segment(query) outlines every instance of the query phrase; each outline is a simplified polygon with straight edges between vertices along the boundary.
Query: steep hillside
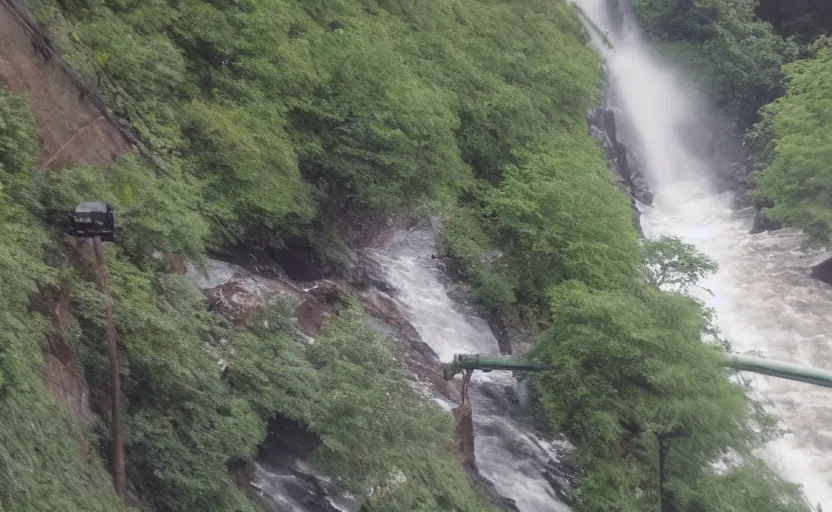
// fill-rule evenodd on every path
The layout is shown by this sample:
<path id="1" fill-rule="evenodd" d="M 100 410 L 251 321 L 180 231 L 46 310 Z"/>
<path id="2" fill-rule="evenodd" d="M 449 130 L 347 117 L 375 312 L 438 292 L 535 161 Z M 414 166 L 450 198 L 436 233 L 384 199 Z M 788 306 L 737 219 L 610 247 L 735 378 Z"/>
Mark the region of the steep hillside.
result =
<path id="1" fill-rule="evenodd" d="M 657 266 L 683 281 L 708 270 L 688 247 L 665 241 L 642 245 L 632 224 L 630 200 L 618 187 L 587 127 L 586 112 L 600 101 L 600 64 L 572 7 L 563 0 L 292 1 L 282 0 L 207 1 L 33 0 L 26 3 L 49 31 L 51 44 L 93 86 L 151 159 L 121 153 L 128 145 L 62 82 L 51 64 L 14 41 L 11 84 L 0 89 L 0 179 L 7 236 L 0 259 L 4 279 L 2 387 L 8 440 L 0 470 L 12 487 L 0 490 L 0 504 L 10 510 L 114 510 L 113 496 L 102 482 L 101 470 L 75 454 L 76 438 L 29 369 L 40 366 L 42 340 L 54 335 L 39 299 L 51 295 L 63 307 L 57 321 L 90 389 L 91 410 L 101 419 L 88 434 L 106 462 L 110 439 L 101 297 L 81 247 L 60 235 L 67 210 L 90 197 L 111 201 L 119 214 L 119 240 L 108 249 L 123 376 L 131 502 L 158 511 L 244 511 L 256 507 L 227 475 L 228 460 L 252 459 L 275 415 L 297 422 L 322 441 L 311 460 L 374 510 L 474 511 L 485 508 L 452 448 L 452 420 L 409 389 L 390 342 L 370 327 L 359 304 L 347 298 L 310 345 L 296 329 L 294 307 L 281 301 L 236 323 L 210 310 L 194 284 L 180 274 L 182 261 L 202 262 L 205 255 L 265 254 L 297 279 L 344 276 L 351 270 L 354 235 L 398 213 L 413 216 L 441 213 L 446 219 L 442 248 L 473 287 L 476 300 L 497 315 L 510 312 L 540 339 L 532 352 L 561 370 L 535 379 L 548 422 L 579 443 L 585 478 L 574 503 L 577 510 L 646 510 L 656 503 L 655 433 L 683 427 L 693 433 L 667 477 L 681 510 L 802 511 L 797 490 L 772 476 L 751 454 L 766 434 L 748 426 L 770 423 L 716 365 L 716 349 L 699 341 L 713 330 L 701 305 L 679 293 L 662 292 L 648 270 Z M 747 463 L 720 474 L 711 472 L 711 462 L 728 451 L 743 454 Z M 680 269 L 672 264 L 678 257 L 698 264 Z"/>

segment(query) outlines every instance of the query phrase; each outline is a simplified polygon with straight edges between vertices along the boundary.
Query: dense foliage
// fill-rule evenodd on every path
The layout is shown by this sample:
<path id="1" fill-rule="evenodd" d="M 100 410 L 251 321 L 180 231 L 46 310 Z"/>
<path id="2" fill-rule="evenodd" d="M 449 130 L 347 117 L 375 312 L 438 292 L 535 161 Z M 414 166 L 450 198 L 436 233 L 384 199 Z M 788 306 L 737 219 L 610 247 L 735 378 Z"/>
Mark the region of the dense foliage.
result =
<path id="1" fill-rule="evenodd" d="M 38 373 L 48 320 L 26 309 L 31 295 L 62 282 L 72 282 L 72 298 L 69 337 L 91 387 L 95 409 L 106 420 L 107 361 L 100 344 L 104 336 L 103 300 L 82 251 L 57 240 L 65 213 L 81 200 L 92 196 L 110 199 L 121 214 L 121 237 L 108 253 L 122 368 L 128 471 L 142 501 L 160 511 L 254 511 L 254 505 L 227 475 L 226 463 L 233 457 L 252 458 L 266 434 L 266 424 L 276 414 L 299 421 L 324 441 L 314 461 L 358 496 L 371 498 L 375 510 L 483 511 L 483 503 L 475 496 L 454 453 L 452 420 L 435 405 L 426 403 L 409 388 L 386 338 L 365 323 L 360 306 L 349 305 L 336 320 L 329 321 L 314 345 L 309 346 L 293 327 L 294 304 L 279 301 L 238 329 L 227 326 L 219 316 L 206 310 L 201 294 L 185 276 L 163 274 L 157 251 L 200 257 L 207 225 L 192 207 L 199 191 L 175 179 L 157 179 L 151 167 L 131 156 L 108 170 L 80 166 L 55 173 L 35 170 L 36 140 L 26 98 L 0 88 L 0 149 L 4 238 L 0 270 L 4 277 L 2 367 L 3 452 L 0 461 L 0 511 L 111 511 L 119 509 L 107 476 L 91 456 L 87 462 L 78 457 L 81 446 L 98 445 L 106 458 L 110 432 L 104 427 L 85 440 L 45 390 Z M 224 378 L 216 362 L 224 357 L 232 368 Z"/>
<path id="2" fill-rule="evenodd" d="M 757 11 L 759 17 L 772 23 L 776 30 L 784 36 L 792 36 L 801 41 L 811 42 L 819 36 L 832 30 L 832 4 L 824 0 L 795 0 L 787 3 L 780 0 L 760 0 L 760 5 Z"/>
<path id="3" fill-rule="evenodd" d="M 244 328 L 230 328 L 205 310 L 192 284 L 162 273 L 155 251 L 192 257 L 238 244 L 277 248 L 302 240 L 332 260 L 339 245 L 329 225 L 332 204 L 388 211 L 429 203 L 443 205 L 447 216 L 440 246 L 473 284 L 477 300 L 491 308 L 517 307 L 540 338 L 536 355 L 559 366 L 560 372 L 535 379 L 549 419 L 578 442 L 585 475 L 575 508 L 582 511 L 640 511 L 656 505 L 655 433 L 680 427 L 693 434 L 673 449 L 669 489 L 680 510 L 800 511 L 795 490 L 770 474 L 750 453 L 760 437 L 751 422 L 766 422 L 716 365 L 716 349 L 699 341 L 711 329 L 699 305 L 681 294 L 660 290 L 660 275 L 672 275 L 683 285 L 708 269 L 707 262 L 681 245 L 639 246 L 628 199 L 607 170 L 603 154 L 587 133 L 586 110 L 599 100 L 600 67 L 577 16 L 565 0 L 359 0 L 245 0 L 241 1 L 31 0 L 65 55 L 97 84 L 120 115 L 128 119 L 165 168 L 162 179 L 143 161 L 128 156 L 108 172 L 82 166 L 53 175 L 33 170 L 35 144 L 19 98 L 10 95 L 0 117 L 0 157 L 14 215 L 28 208 L 19 237 L 27 259 L 8 258 L 9 272 L 20 284 L 12 311 L 20 311 L 34 285 L 21 276 L 73 281 L 74 339 L 88 380 L 97 391 L 106 390 L 99 294 L 84 266 L 65 266 L 67 249 L 54 236 L 59 214 L 88 194 L 110 200 L 123 212 L 129 231 L 110 252 L 126 392 L 128 460 L 140 493 L 157 510 L 251 510 L 252 506 L 224 473 L 229 456 L 251 457 L 273 413 L 299 420 L 323 439 L 315 461 L 357 493 L 370 495 L 378 510 L 482 510 L 451 453 L 449 418 L 411 395 L 385 341 L 366 326 L 354 305 L 329 324 L 312 347 L 296 339 L 287 310 L 279 304 Z M 711 71 L 728 110 L 743 117 L 779 87 L 777 68 L 786 46 L 738 5 L 696 29 L 715 34 L 706 60 L 742 71 L 730 79 Z M 743 455 L 744 463 L 719 474 L 711 464 L 727 452 Z M 41 331 L 32 331 L 20 351 L 36 363 Z M 233 359 L 229 377 L 222 380 L 216 362 L 222 355 Z M 722 29 L 734 22 L 749 36 L 731 40 Z M 93 487 L 70 488 L 80 503 Z M 19 317 L 28 329 L 41 319 Z"/>
<path id="4" fill-rule="evenodd" d="M 37 145 L 25 96 L 10 94 L 4 87 L 0 89 L 0 214 L 3 226 L 0 244 L 0 280 L 3 284 L 0 300 L 0 432 L 0 510 L 21 511 L 73 510 L 78 511 L 108 511 L 119 510 L 113 494 L 109 493 L 109 477 L 94 462 L 81 460 L 79 453 L 90 440 L 77 437 L 64 411 L 59 408 L 46 390 L 39 371 L 43 365 L 41 350 L 50 321 L 29 308 L 29 297 L 41 286 L 50 286 L 57 274 L 44 263 L 43 254 L 49 238 L 40 228 L 37 220 L 19 201 L 29 176 L 34 172 Z"/>
<path id="5" fill-rule="evenodd" d="M 832 102 L 832 40 L 827 37 L 818 40 L 812 47 L 813 58 L 792 63 L 783 68 L 790 79 L 786 95 L 762 109 L 762 118 L 746 136 L 747 144 L 759 153 L 755 192 L 759 199 L 773 206 L 764 212 L 767 217 L 801 227 L 814 239 L 827 243 L 832 239 L 832 173 L 829 168 L 829 162 L 832 157 L 832 141 L 830 137 Z"/>
<path id="6" fill-rule="evenodd" d="M 659 497 L 655 485 L 659 447 L 654 435 L 681 430 L 687 437 L 674 440 L 666 464 L 666 493 L 675 510 L 738 510 L 795 511 L 808 510 L 796 486 L 777 479 L 751 452 L 771 434 L 772 421 L 748 400 L 741 385 L 728 384 L 725 373 L 719 369 L 717 348 L 700 340 L 714 329 L 706 322 L 700 305 L 682 293 L 663 291 L 645 283 L 622 289 L 600 290 L 573 279 L 549 289 L 552 323 L 535 349 L 539 356 L 557 366 L 558 372 L 537 379 L 542 398 L 557 425 L 582 443 L 581 460 L 588 472 L 577 495 L 581 510 L 644 511 L 655 505 Z M 683 276 L 665 282 L 691 282 L 702 270 L 701 266 L 666 272 Z M 701 257 L 684 248 L 670 260 L 692 261 Z M 713 463 L 741 456 L 741 464 L 729 463 L 724 472 L 716 472 Z"/>

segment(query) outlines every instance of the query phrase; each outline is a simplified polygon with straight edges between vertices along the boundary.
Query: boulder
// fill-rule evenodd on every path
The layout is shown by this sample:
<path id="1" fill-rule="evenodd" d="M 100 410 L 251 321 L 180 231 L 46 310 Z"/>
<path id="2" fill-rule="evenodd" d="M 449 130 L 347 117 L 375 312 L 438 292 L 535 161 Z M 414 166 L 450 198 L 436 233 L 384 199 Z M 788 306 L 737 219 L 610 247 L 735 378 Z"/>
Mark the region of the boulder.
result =
<path id="1" fill-rule="evenodd" d="M 252 273 L 240 266 L 216 260 L 208 260 L 201 270 L 191 263 L 187 264 L 187 275 L 205 295 L 209 302 L 209 309 L 220 313 L 235 325 L 242 325 L 256 311 L 278 296 L 289 296 L 297 298 L 302 295 L 302 291 L 287 282 L 271 279 Z"/>
<path id="2" fill-rule="evenodd" d="M 832 285 L 832 253 L 828 252 L 816 259 L 816 263 L 810 267 L 810 275 L 814 278 L 828 284 Z"/>
<path id="3" fill-rule="evenodd" d="M 774 231 L 782 228 L 782 224 L 768 219 L 763 215 L 761 206 L 754 206 L 754 213 L 753 224 L 749 234 L 756 234 L 768 231 Z"/>

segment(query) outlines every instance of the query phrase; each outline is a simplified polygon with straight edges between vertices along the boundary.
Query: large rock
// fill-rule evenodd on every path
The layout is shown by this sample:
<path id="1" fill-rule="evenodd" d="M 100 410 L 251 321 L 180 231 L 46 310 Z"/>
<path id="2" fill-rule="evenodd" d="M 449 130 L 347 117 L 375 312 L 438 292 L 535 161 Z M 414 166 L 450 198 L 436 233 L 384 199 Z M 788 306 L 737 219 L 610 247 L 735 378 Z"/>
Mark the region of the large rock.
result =
<path id="1" fill-rule="evenodd" d="M 240 266 L 217 260 L 207 260 L 203 269 L 187 263 L 187 275 L 206 296 L 209 302 L 209 309 L 220 313 L 236 325 L 242 325 L 256 311 L 264 306 L 270 300 L 279 296 L 289 296 L 298 299 L 304 294 L 302 290 L 286 281 L 271 279 L 252 273 Z"/>
<path id="2" fill-rule="evenodd" d="M 832 285 L 832 253 L 826 253 L 818 258 L 813 266 L 810 267 L 810 273 L 812 277 L 828 284 Z"/>
<path id="3" fill-rule="evenodd" d="M 653 193 L 648 184 L 644 172 L 644 163 L 639 151 L 630 145 L 619 140 L 616 119 L 616 110 L 604 107 L 599 107 L 588 110 L 589 133 L 604 148 L 607 158 L 609 168 L 616 177 L 620 187 L 630 195 L 634 226 L 640 231 L 640 213 L 636 201 L 645 205 L 652 205 L 653 199 Z"/>

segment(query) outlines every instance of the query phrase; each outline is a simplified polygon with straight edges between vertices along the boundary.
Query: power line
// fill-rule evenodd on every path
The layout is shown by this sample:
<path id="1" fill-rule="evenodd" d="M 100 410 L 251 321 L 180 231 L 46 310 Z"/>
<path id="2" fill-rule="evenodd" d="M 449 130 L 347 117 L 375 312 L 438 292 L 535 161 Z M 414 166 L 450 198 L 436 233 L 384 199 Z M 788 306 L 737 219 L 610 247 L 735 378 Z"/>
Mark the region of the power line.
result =
<path id="1" fill-rule="evenodd" d="M 27 8 L 16 0 L 0 0 L 18 21 L 20 25 L 29 35 L 32 42 L 41 54 L 48 60 L 54 59 L 57 64 L 74 85 L 88 98 L 93 105 L 146 160 L 160 173 L 171 178 L 172 174 L 159 159 L 148 150 L 143 142 L 135 135 L 110 111 L 102 97 L 92 89 L 80 73 L 75 69 L 57 52 L 52 47 L 51 38 L 48 33 L 37 21 Z M 134 101 L 128 95 L 124 94 L 130 101 Z M 113 82 L 108 76 L 107 81 Z"/>

